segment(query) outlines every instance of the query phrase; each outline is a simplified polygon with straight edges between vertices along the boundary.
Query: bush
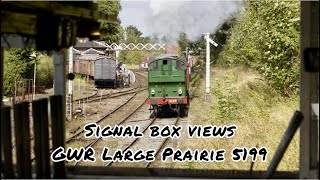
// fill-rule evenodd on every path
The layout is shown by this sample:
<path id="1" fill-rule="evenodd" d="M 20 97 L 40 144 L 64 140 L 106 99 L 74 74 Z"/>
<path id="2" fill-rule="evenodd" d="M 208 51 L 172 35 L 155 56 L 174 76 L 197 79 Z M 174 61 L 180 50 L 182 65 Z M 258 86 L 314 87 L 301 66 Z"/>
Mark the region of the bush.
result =
<path id="1" fill-rule="evenodd" d="M 299 85 L 299 39 L 300 35 L 299 31 L 299 21 L 292 21 L 292 19 L 299 17 L 300 10 L 298 1 L 282 1 L 278 2 L 272 1 L 247 1 L 245 4 L 245 11 L 239 14 L 235 24 L 231 29 L 231 35 L 219 58 L 219 64 L 229 65 L 234 64 L 244 64 L 256 70 L 262 74 L 264 78 L 268 82 L 279 92 L 283 95 L 288 96 L 293 93 L 297 93 Z"/>
<path id="2" fill-rule="evenodd" d="M 44 56 L 40 57 L 37 63 L 36 79 L 36 83 L 37 85 L 52 86 L 54 78 L 54 68 L 53 61 L 51 57 L 46 55 L 42 55 Z"/>
<path id="3" fill-rule="evenodd" d="M 10 49 L 4 50 L 4 57 L 3 78 L 3 90 L 5 95 L 12 96 L 14 91 L 14 87 L 15 81 L 18 81 L 23 79 L 27 79 L 32 77 L 33 67 L 34 62 L 30 57 L 31 52 L 32 54 L 32 49 L 23 49 L 14 48 Z"/>
<path id="4" fill-rule="evenodd" d="M 217 104 L 219 112 L 218 113 L 219 118 L 223 119 L 227 118 L 231 120 L 237 119 L 238 118 L 237 113 L 238 115 L 237 111 L 241 106 L 240 98 L 239 98 L 237 90 L 235 86 L 235 84 L 237 81 L 234 76 L 229 76 L 224 78 L 222 81 L 225 84 L 222 87 L 221 82 L 221 81 L 217 80 L 217 85 L 215 89 L 214 88 L 214 92 L 217 98 L 218 103 Z M 225 87 L 227 88 L 222 88 Z"/>

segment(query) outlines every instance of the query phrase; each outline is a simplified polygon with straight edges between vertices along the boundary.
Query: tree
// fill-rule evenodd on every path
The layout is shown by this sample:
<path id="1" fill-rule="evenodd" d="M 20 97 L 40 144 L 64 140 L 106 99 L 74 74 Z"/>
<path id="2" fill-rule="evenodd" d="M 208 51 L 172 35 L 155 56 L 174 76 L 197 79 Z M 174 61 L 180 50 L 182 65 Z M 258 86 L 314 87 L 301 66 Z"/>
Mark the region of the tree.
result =
<path id="1" fill-rule="evenodd" d="M 299 39 L 300 35 L 299 22 L 290 20 L 299 17 L 300 12 L 299 3 L 298 1 L 245 1 L 245 11 L 237 15 L 236 23 L 230 30 L 231 35 L 219 59 L 221 64 L 236 64 L 243 64 L 256 70 L 262 74 L 265 80 L 269 82 L 276 90 L 286 96 L 298 92 L 299 82 Z"/>
<path id="2" fill-rule="evenodd" d="M 188 47 L 190 47 L 190 41 L 187 37 L 187 36 L 184 32 L 180 32 L 178 40 L 178 44 L 179 46 L 181 51 L 183 51 Z"/>
<path id="3" fill-rule="evenodd" d="M 120 35 L 123 31 L 123 30 L 120 24 L 120 22 L 119 18 L 117 22 L 102 22 L 100 27 L 101 33 L 101 40 L 105 41 L 109 43 L 114 43 L 112 42 L 118 43 L 120 39 L 119 33 Z M 100 0 L 99 2 L 98 0 L 98 11 L 106 15 L 114 15 L 118 16 L 121 9 L 121 6 L 120 1 L 116 0 L 112 1 L 104 1 Z"/>
<path id="4" fill-rule="evenodd" d="M 36 80 L 39 85 L 51 86 L 53 82 L 54 78 L 54 67 L 53 62 L 51 57 L 47 55 L 41 55 L 39 58 L 38 63 L 37 70 L 36 74 L 37 72 Z"/>
<path id="5" fill-rule="evenodd" d="M 145 41 L 145 37 L 142 37 L 142 32 L 138 30 L 138 28 L 132 25 L 131 25 L 127 27 L 126 26 L 125 31 L 127 35 L 127 38 L 126 43 L 144 43 Z"/>
<path id="6" fill-rule="evenodd" d="M 229 31 L 235 22 L 235 17 L 232 16 L 232 17 L 226 20 L 225 21 L 216 31 L 209 35 L 214 38 L 213 39 L 218 45 L 217 47 L 211 48 L 210 49 L 210 53 L 211 61 L 215 64 L 217 63 L 218 57 L 221 52 L 222 52 L 223 48 L 227 42 L 227 40 L 231 34 L 230 31 Z"/>
<path id="7" fill-rule="evenodd" d="M 119 59 L 119 61 L 122 62 L 129 64 L 138 64 L 143 61 L 144 56 L 148 53 L 145 51 L 124 51 L 120 54 Z"/>
<path id="8" fill-rule="evenodd" d="M 210 48 L 210 53 L 211 59 L 215 64 L 218 57 L 218 56 L 222 50 L 227 40 L 230 35 L 229 29 L 231 28 L 235 21 L 235 17 L 232 17 L 228 19 L 214 32 L 210 33 L 210 37 L 214 37 L 213 39 L 219 46 L 214 48 Z M 195 41 L 191 41 L 184 32 L 180 32 L 178 40 L 178 44 L 180 48 L 180 52 L 186 51 L 185 50 L 187 46 L 189 51 L 190 50 L 191 50 L 197 53 L 200 47 L 204 51 L 206 47 L 205 41 L 202 37 Z"/>
<path id="9" fill-rule="evenodd" d="M 12 95 L 15 81 L 17 80 L 26 79 L 26 78 L 31 79 L 33 76 L 33 69 L 34 61 L 30 57 L 33 51 L 32 49 L 9 49 L 4 51 L 4 65 L 3 84 L 4 94 Z"/>
<path id="10" fill-rule="evenodd" d="M 138 64 L 142 62 L 144 58 L 144 56 L 151 53 L 152 52 L 144 51 L 121 51 L 119 57 L 118 56 L 118 61 L 131 64 Z M 125 43 L 144 43 L 142 44 L 150 43 L 151 40 L 150 37 L 143 37 L 142 35 L 143 33 L 136 27 L 132 25 L 126 27 L 125 30 L 127 34 L 127 38 Z"/>

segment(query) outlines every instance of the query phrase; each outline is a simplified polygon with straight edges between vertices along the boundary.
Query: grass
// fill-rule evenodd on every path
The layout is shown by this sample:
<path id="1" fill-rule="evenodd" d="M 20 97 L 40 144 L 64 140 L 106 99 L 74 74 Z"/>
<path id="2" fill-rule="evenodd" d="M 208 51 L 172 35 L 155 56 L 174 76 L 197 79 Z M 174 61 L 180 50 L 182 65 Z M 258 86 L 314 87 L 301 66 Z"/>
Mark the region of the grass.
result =
<path id="1" fill-rule="evenodd" d="M 93 84 L 89 84 L 91 83 L 86 82 L 86 80 L 79 77 L 76 77 L 74 80 L 73 89 L 74 87 L 73 95 L 73 99 L 77 99 L 81 98 L 86 97 L 92 94 L 92 92 L 85 92 L 88 91 L 90 89 L 95 88 L 95 85 Z"/>
<path id="2" fill-rule="evenodd" d="M 85 79 L 81 78 L 78 76 L 77 75 L 73 81 L 73 99 L 78 99 L 89 96 L 93 92 L 88 92 L 89 89 L 95 88 L 95 85 L 93 84 L 88 83 Z M 52 94 L 54 93 L 54 89 L 52 88 L 48 89 L 46 91 L 47 94 Z M 66 84 L 66 92 L 68 92 L 68 81 Z"/>
<path id="3" fill-rule="evenodd" d="M 216 67 L 211 69 L 211 92 L 210 99 L 206 102 L 204 101 L 205 83 L 205 78 L 200 79 L 194 98 L 192 99 L 189 114 L 189 125 L 230 125 L 235 124 L 238 128 L 234 137 L 229 139 L 225 138 L 215 138 L 199 139 L 195 138 L 182 141 L 181 149 L 226 149 L 226 161 L 222 163 L 181 163 L 175 164 L 179 167 L 194 169 L 241 170 L 249 170 L 252 162 L 233 162 L 231 159 L 231 152 L 234 147 L 266 147 L 268 150 L 267 162 L 256 161 L 252 170 L 266 170 L 276 150 L 294 112 L 298 107 L 298 96 L 287 98 L 280 96 L 262 80 L 258 73 L 243 67 L 234 67 L 228 68 Z M 299 133 L 296 133 L 277 169 L 284 171 L 297 171 L 299 168 Z"/>

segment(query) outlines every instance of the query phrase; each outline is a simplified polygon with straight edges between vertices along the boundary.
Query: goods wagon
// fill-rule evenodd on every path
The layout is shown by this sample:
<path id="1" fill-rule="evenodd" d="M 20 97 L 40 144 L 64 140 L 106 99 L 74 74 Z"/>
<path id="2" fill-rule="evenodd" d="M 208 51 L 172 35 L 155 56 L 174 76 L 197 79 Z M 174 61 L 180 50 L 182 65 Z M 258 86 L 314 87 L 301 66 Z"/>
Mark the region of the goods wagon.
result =
<path id="1" fill-rule="evenodd" d="M 130 71 L 123 66 L 122 63 L 116 63 L 115 59 L 109 56 L 92 56 L 90 57 L 81 57 L 81 59 L 75 59 L 74 62 L 74 72 L 81 75 L 85 76 L 90 79 L 93 80 L 97 88 L 113 88 L 120 87 L 129 86 L 130 82 Z"/>
<path id="2" fill-rule="evenodd" d="M 94 73 L 94 61 L 96 60 L 74 60 L 74 72 L 82 75 L 88 76 L 92 79 L 93 79 Z"/>
<path id="3" fill-rule="evenodd" d="M 116 87 L 117 85 L 117 80 L 116 65 L 116 61 L 113 59 L 109 57 L 98 57 L 94 62 L 94 78 L 96 87 L 100 88 L 105 87 Z"/>
<path id="4" fill-rule="evenodd" d="M 154 60 L 149 63 L 148 68 L 148 89 L 149 93 L 147 101 L 147 104 L 150 104 L 150 110 L 152 110 L 158 115 L 163 115 L 172 114 L 172 112 L 176 112 L 179 116 L 183 117 L 188 116 L 189 100 L 189 95 L 188 91 L 189 85 L 189 70 L 187 61 L 175 55 L 166 54 L 166 55 L 157 56 Z"/>

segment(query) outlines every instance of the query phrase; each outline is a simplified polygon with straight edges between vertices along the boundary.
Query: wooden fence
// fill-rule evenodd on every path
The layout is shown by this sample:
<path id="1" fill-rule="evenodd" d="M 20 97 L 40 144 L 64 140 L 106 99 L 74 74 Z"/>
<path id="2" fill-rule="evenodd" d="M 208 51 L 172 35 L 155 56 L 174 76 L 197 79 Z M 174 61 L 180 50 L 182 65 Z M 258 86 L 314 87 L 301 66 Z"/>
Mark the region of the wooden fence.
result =
<path id="1" fill-rule="evenodd" d="M 55 149 L 61 146 L 64 147 L 65 141 L 65 127 L 63 117 L 63 112 L 61 107 L 63 106 L 62 96 L 55 96 L 57 95 L 49 97 L 50 105 L 50 114 L 49 109 L 48 98 L 36 100 L 31 102 L 32 110 L 32 118 L 30 118 L 29 109 L 30 102 L 21 102 L 13 106 L 13 120 L 11 113 L 11 107 L 7 106 L 1 107 L 1 149 L 2 153 L 1 162 L 1 172 L 4 178 L 66 178 L 65 162 L 50 162 L 50 152 L 49 154 L 51 143 L 52 145 L 51 149 Z M 50 127 L 51 129 L 51 140 L 49 137 Z M 33 147 L 31 147 L 31 141 L 34 140 Z M 30 128 L 31 120 L 33 126 L 31 130 Z M 29 134 L 34 134 L 32 139 Z M 35 152 L 33 157 L 30 152 Z M 14 164 L 13 157 L 17 158 L 16 159 Z M 32 163 L 33 159 L 35 162 L 33 167 Z M 12 142 L 16 145 L 14 147 Z"/>

